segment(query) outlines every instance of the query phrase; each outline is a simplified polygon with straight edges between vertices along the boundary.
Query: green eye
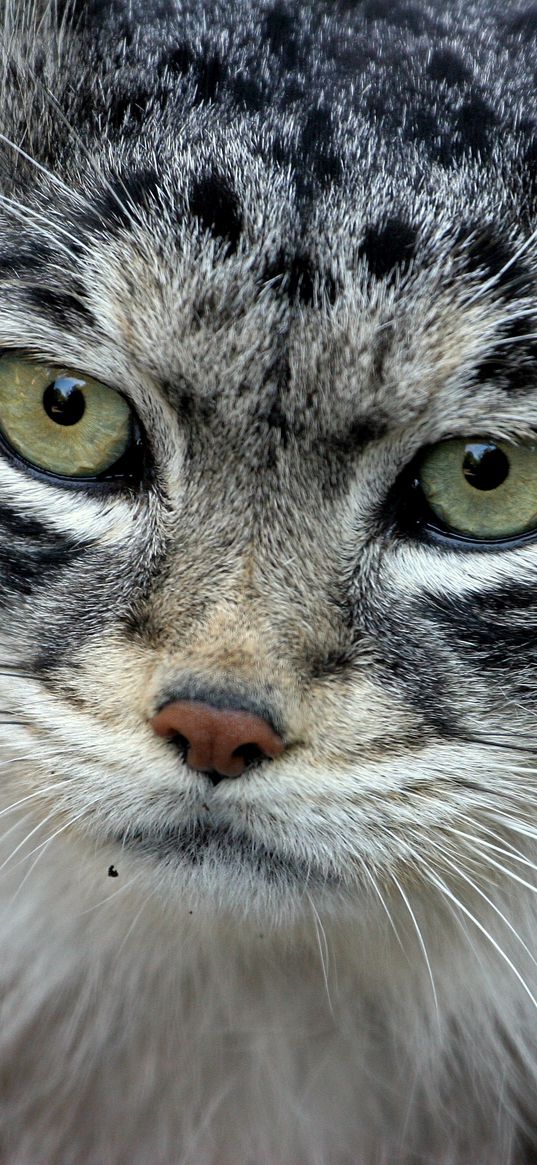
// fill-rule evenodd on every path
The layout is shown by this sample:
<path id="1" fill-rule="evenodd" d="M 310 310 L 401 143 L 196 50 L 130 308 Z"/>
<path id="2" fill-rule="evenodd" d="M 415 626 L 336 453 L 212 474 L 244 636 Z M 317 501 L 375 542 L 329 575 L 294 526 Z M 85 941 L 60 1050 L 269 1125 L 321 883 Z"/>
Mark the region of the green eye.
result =
<path id="1" fill-rule="evenodd" d="M 34 466 L 54 474 L 69 477 L 97 477 L 118 462 L 126 452 L 132 440 L 133 415 L 124 398 L 115 391 L 96 380 L 53 365 L 37 364 L 21 357 L 4 356 L 0 360 L 0 430 L 13 449 Z"/>
<path id="2" fill-rule="evenodd" d="M 441 442 L 426 453 L 421 463 L 419 478 L 423 494 L 430 508 L 438 519 L 453 532 L 484 540 L 508 538 L 537 528 L 537 445 L 524 444 L 516 446 L 502 441 L 495 442 L 485 437 L 455 439 Z"/>

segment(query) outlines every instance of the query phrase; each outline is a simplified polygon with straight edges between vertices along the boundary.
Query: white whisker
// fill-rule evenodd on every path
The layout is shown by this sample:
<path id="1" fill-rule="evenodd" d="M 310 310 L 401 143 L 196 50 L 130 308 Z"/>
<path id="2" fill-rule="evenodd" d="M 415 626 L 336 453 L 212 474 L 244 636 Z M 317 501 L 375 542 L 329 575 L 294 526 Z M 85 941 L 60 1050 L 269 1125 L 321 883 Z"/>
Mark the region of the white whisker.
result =
<path id="1" fill-rule="evenodd" d="M 312 913 L 316 934 L 324 983 L 328 1003 L 331 1014 L 333 1014 L 333 1008 L 329 983 L 329 953 L 325 930 L 314 902 L 308 891 L 306 893 Z"/>
<path id="2" fill-rule="evenodd" d="M 432 884 L 436 886 L 442 895 L 448 898 L 472 923 L 494 949 L 510 969 L 536 1009 L 537 1009 L 537 1000 L 519 970 L 494 937 L 465 904 L 461 902 L 437 874 L 422 859 L 421 863 Z"/>
<path id="3" fill-rule="evenodd" d="M 447 850 L 436 841 L 430 841 L 436 851 L 442 853 L 443 859 L 447 866 L 455 872 L 457 876 L 467 883 L 487 904 L 502 921 L 510 931 L 526 952 L 537 968 L 537 959 L 508 918 L 499 907 L 468 874 L 464 872 L 460 864 L 457 864 L 450 860 Z"/>
<path id="4" fill-rule="evenodd" d="M 54 245 L 55 250 L 60 250 L 72 260 L 75 258 L 73 251 L 65 244 L 61 240 L 58 236 L 68 239 L 79 249 L 87 250 L 87 246 L 80 237 L 79 239 L 58 222 L 49 219 L 35 210 L 32 206 L 20 202 L 12 197 L 6 197 L 0 193 L 0 205 L 4 206 L 19 221 L 26 225 L 29 219 L 37 230 Z"/>
<path id="5" fill-rule="evenodd" d="M 425 942 L 414 911 L 407 895 L 396 875 L 392 872 L 391 877 L 403 901 L 412 921 L 418 940 L 425 962 L 431 986 L 436 1013 L 439 1014 L 439 1009 L 438 998 L 431 965 Z"/>
<path id="6" fill-rule="evenodd" d="M 12 149 L 46 177 L 49 181 L 60 188 L 64 194 L 68 194 L 69 198 L 74 198 L 87 209 L 92 210 L 94 209 L 93 205 L 85 198 L 81 195 L 80 191 L 70 187 L 61 179 L 48 168 L 34 158 L 4 134 L 0 132 L 0 141 Z"/>

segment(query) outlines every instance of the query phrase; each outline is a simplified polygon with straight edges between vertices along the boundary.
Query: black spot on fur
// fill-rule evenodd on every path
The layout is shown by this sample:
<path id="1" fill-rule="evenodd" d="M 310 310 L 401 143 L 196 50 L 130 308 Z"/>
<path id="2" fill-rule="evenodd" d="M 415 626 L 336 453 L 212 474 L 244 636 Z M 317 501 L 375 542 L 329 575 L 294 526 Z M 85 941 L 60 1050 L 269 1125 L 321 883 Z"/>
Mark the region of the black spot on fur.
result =
<path id="1" fill-rule="evenodd" d="M 305 155 L 313 154 L 320 150 L 331 151 L 333 142 L 333 132 L 330 112 L 326 108 L 316 107 L 308 112 L 302 128 L 301 137 L 301 146 Z"/>
<path id="2" fill-rule="evenodd" d="M 311 306 L 323 300 L 333 305 L 337 298 L 337 285 L 331 273 L 318 269 L 310 256 L 298 253 L 291 257 L 281 250 L 263 269 L 261 283 L 274 282 L 276 286 L 283 285 L 291 301 L 300 303 L 305 306 Z"/>
<path id="3" fill-rule="evenodd" d="M 528 1137 L 522 1138 L 518 1146 L 515 1165 L 537 1165 L 537 1137 Z"/>
<path id="4" fill-rule="evenodd" d="M 360 248 L 359 255 L 367 261 L 371 274 L 380 279 L 385 279 L 397 271 L 402 272 L 407 270 L 414 256 L 417 236 L 416 229 L 403 220 L 397 217 L 390 217 L 381 225 L 368 227 L 363 242 Z"/>
<path id="5" fill-rule="evenodd" d="M 501 291 L 503 300 L 515 300 L 534 290 L 534 280 L 531 273 L 524 263 L 523 259 L 516 259 L 514 247 L 499 234 L 497 228 L 490 226 L 474 228 L 466 226 L 461 229 L 457 238 L 458 245 L 466 241 L 462 251 L 465 269 L 471 273 L 484 273 L 485 278 L 493 278 L 495 291 Z"/>
<path id="6" fill-rule="evenodd" d="M 524 10 L 506 18 L 503 23 L 509 33 L 516 36 L 520 36 L 527 41 L 537 36 L 537 5 L 533 4 Z"/>
<path id="7" fill-rule="evenodd" d="M 192 48 L 187 43 L 182 43 L 174 46 L 161 55 L 158 66 L 159 73 L 165 69 L 169 69 L 172 74 L 184 75 L 191 69 L 195 58 Z"/>
<path id="8" fill-rule="evenodd" d="M 203 57 L 198 60 L 195 67 L 196 87 L 196 103 L 215 102 L 226 81 L 227 71 L 224 63 L 218 55 L 213 53 Z"/>
<path id="9" fill-rule="evenodd" d="M 463 84 L 471 79 L 471 72 L 462 59 L 456 52 L 447 48 L 433 51 L 427 71 L 430 78 L 438 82 L 444 82 L 450 86 L 454 85 Z"/>
<path id="10" fill-rule="evenodd" d="M 282 4 L 276 4 L 266 15 L 264 23 L 264 34 L 263 39 L 267 42 L 271 52 L 279 56 L 286 69 L 292 70 L 296 68 L 298 60 L 298 45 L 296 31 L 297 17 L 292 17 Z"/>
<path id="11" fill-rule="evenodd" d="M 125 28 L 130 28 L 122 0 L 55 0 L 54 11 L 59 21 L 67 15 L 69 22 L 84 27 L 96 26 L 100 31 L 104 25 L 113 22 L 114 31 L 119 29 L 119 34 L 124 35 Z M 169 19 L 175 15 L 174 0 L 160 0 L 160 3 L 153 3 L 147 7 L 153 21 Z"/>
<path id="12" fill-rule="evenodd" d="M 148 105 L 154 100 L 155 93 L 150 91 L 144 86 L 126 93 L 119 93 L 113 96 L 111 103 L 107 107 L 107 117 L 108 125 L 111 130 L 116 131 L 123 127 L 126 122 L 130 123 L 130 128 L 134 129 L 140 127 L 147 116 Z"/>
<path id="13" fill-rule="evenodd" d="M 535 324 L 527 317 L 513 320 L 502 328 L 502 343 L 492 349 L 476 368 L 474 376 L 477 383 L 493 381 L 507 392 L 512 392 L 530 390 L 534 391 L 537 384 L 537 342 L 530 340 L 524 341 L 523 337 L 536 331 Z M 513 340 L 512 346 L 504 341 Z"/>
<path id="14" fill-rule="evenodd" d="M 296 255 L 292 261 L 289 273 L 289 295 L 292 300 L 297 300 L 305 306 L 311 306 L 315 300 L 315 285 L 316 269 L 309 258 L 301 255 Z"/>
<path id="15" fill-rule="evenodd" d="M 533 230 L 535 216 L 537 208 L 537 136 L 533 136 L 523 155 L 520 170 L 520 176 L 525 195 L 525 208 L 526 216 Z M 537 85 L 537 75 L 534 83 Z"/>
<path id="16" fill-rule="evenodd" d="M 512 249 L 507 244 L 504 238 L 500 237 L 493 226 L 484 227 L 462 227 L 457 238 L 457 242 L 465 241 L 464 252 L 465 267 L 469 272 L 484 271 L 487 276 L 500 277 L 504 267 L 514 256 Z"/>
<path id="17" fill-rule="evenodd" d="M 264 284 L 271 282 L 278 290 L 281 286 L 291 302 L 298 302 L 306 306 L 312 306 L 317 300 L 316 287 L 320 290 L 324 282 L 322 273 L 317 269 L 313 261 L 309 256 L 299 253 L 291 256 L 282 249 L 264 265 L 259 283 Z M 326 295 L 330 302 L 335 302 L 335 289 L 334 282 L 330 276 L 326 281 Z"/>
<path id="18" fill-rule="evenodd" d="M 294 150 L 287 140 L 281 134 L 276 133 L 271 141 L 270 148 L 272 158 L 277 166 L 285 167 L 290 166 L 294 158 Z"/>
<path id="19" fill-rule="evenodd" d="M 112 234 L 120 228 L 132 228 L 132 221 L 138 210 L 154 210 L 161 197 L 161 178 L 155 169 L 148 167 L 120 176 L 111 177 L 107 185 L 94 200 L 93 208 L 86 208 L 77 215 L 77 223 L 83 230 L 98 231 L 103 229 Z"/>
<path id="20" fill-rule="evenodd" d="M 265 104 L 267 99 L 263 85 L 259 82 L 247 76 L 239 75 L 233 79 L 232 88 L 233 95 L 238 105 L 247 112 L 259 112 Z"/>
<path id="21" fill-rule="evenodd" d="M 492 130 L 495 126 L 497 119 L 492 109 L 479 94 L 474 94 L 472 98 L 464 103 L 459 109 L 456 121 L 456 130 L 459 148 L 460 152 L 468 153 L 474 156 L 479 155 L 483 160 L 490 154 L 492 147 Z"/>
<path id="22" fill-rule="evenodd" d="M 266 412 L 264 418 L 268 430 L 277 434 L 279 444 L 285 449 L 288 445 L 290 434 L 290 427 L 288 418 L 284 411 L 280 393 L 278 391 L 274 396 L 269 408 Z M 284 374 L 288 375 L 287 367 Z"/>
<path id="23" fill-rule="evenodd" d="M 127 210 L 150 209 L 160 200 L 161 188 L 161 177 L 157 171 L 149 166 L 142 169 L 133 171 L 113 181 L 111 185 L 119 200 L 126 204 Z"/>
<path id="24" fill-rule="evenodd" d="M 417 5 L 397 3 L 397 0 L 368 0 L 364 6 L 364 16 L 370 20 L 384 20 L 393 25 L 417 34 L 421 33 L 429 22 Z"/>
<path id="25" fill-rule="evenodd" d="M 294 75 L 292 76 L 287 76 L 284 81 L 283 91 L 284 95 L 283 103 L 284 107 L 288 106 L 292 103 L 302 101 L 306 94 L 306 83 L 300 75 Z"/>
<path id="26" fill-rule="evenodd" d="M 20 252 L 14 248 L 7 248 L 0 252 L 0 277 L 5 274 L 9 276 L 18 275 L 35 274 L 41 272 L 44 264 L 51 258 L 51 251 L 44 243 L 33 243 L 30 251 Z"/>
<path id="27" fill-rule="evenodd" d="M 192 187 L 189 201 L 191 213 L 198 219 L 203 229 L 211 233 L 214 238 L 225 240 L 228 245 L 228 253 L 233 253 L 237 250 L 243 226 L 238 199 L 226 182 L 220 175 L 213 173 L 200 178 Z"/>
<path id="28" fill-rule="evenodd" d="M 48 287 L 24 287 L 24 298 L 30 307 L 46 315 L 61 327 L 68 327 L 73 320 L 91 326 L 95 326 L 95 319 L 88 307 L 78 297 L 59 291 L 53 291 Z"/>
<path id="29" fill-rule="evenodd" d="M 308 194 L 311 189 L 311 179 L 315 178 L 322 188 L 340 180 L 342 171 L 341 159 L 334 148 L 332 118 L 329 110 L 321 107 L 316 107 L 308 112 L 302 127 L 299 149 L 299 192 Z"/>
<path id="30" fill-rule="evenodd" d="M 429 145 L 434 144 L 439 134 L 439 126 L 437 118 L 429 108 L 422 107 L 408 112 L 408 119 L 405 128 L 405 135 L 407 139 L 419 141 Z"/>

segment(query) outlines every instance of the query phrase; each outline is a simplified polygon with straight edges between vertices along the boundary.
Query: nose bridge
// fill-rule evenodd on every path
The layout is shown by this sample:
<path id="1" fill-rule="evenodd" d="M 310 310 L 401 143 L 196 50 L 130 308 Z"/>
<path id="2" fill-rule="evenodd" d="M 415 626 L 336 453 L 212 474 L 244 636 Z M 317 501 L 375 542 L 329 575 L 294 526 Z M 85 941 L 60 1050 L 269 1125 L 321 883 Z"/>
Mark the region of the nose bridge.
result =
<path id="1" fill-rule="evenodd" d="M 274 760 L 300 733 L 300 688 L 292 668 L 275 646 L 262 613 L 256 609 L 255 598 L 220 602 L 208 612 L 176 652 L 168 652 L 159 673 L 149 718 L 154 732 L 178 745 L 185 764 L 210 776 L 214 783 L 224 777 L 236 777 L 266 761 Z"/>
<path id="2" fill-rule="evenodd" d="M 287 515 L 282 507 L 279 521 L 271 509 L 265 522 L 248 523 L 247 536 L 231 534 L 225 553 L 223 549 L 221 515 L 212 540 L 208 532 L 194 560 L 194 570 L 191 556 L 177 553 L 177 571 L 169 571 L 154 618 L 164 667 L 158 669 L 162 685 L 157 695 L 183 675 L 201 677 L 205 682 L 237 686 L 245 693 L 261 693 L 271 687 L 296 716 L 303 701 L 306 683 L 321 656 L 340 653 L 344 630 L 339 607 L 329 590 L 335 576 L 324 536 L 315 543 L 308 526 L 301 534 L 296 525 L 296 514 Z"/>
<path id="3" fill-rule="evenodd" d="M 302 560 L 293 558 L 294 547 L 270 540 L 265 530 L 265 537 L 247 546 L 219 572 L 208 570 L 197 597 L 196 613 L 188 619 L 192 585 L 167 593 L 166 611 L 160 608 L 162 656 L 146 707 L 152 730 L 178 748 L 185 766 L 203 773 L 215 781 L 261 767 L 265 773 L 281 752 L 304 741 L 311 731 L 310 682 L 320 655 L 331 649 L 340 633 L 332 606 L 323 599 L 323 575 L 315 588 L 310 561 L 302 571 Z"/>

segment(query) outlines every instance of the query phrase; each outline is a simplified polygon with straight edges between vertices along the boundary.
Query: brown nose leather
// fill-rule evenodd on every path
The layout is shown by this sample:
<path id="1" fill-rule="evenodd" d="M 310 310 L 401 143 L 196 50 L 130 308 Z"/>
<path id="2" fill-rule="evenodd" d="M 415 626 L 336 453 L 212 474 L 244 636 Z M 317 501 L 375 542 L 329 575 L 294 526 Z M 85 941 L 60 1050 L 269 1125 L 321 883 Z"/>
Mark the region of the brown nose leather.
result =
<path id="1" fill-rule="evenodd" d="M 191 768 L 228 777 L 236 777 L 242 774 L 252 761 L 265 758 L 274 758 L 284 750 L 284 743 L 281 738 L 262 717 L 243 710 L 220 708 L 199 701 L 180 700 L 168 704 L 150 721 L 154 730 L 159 736 L 183 738 L 187 763 Z"/>

